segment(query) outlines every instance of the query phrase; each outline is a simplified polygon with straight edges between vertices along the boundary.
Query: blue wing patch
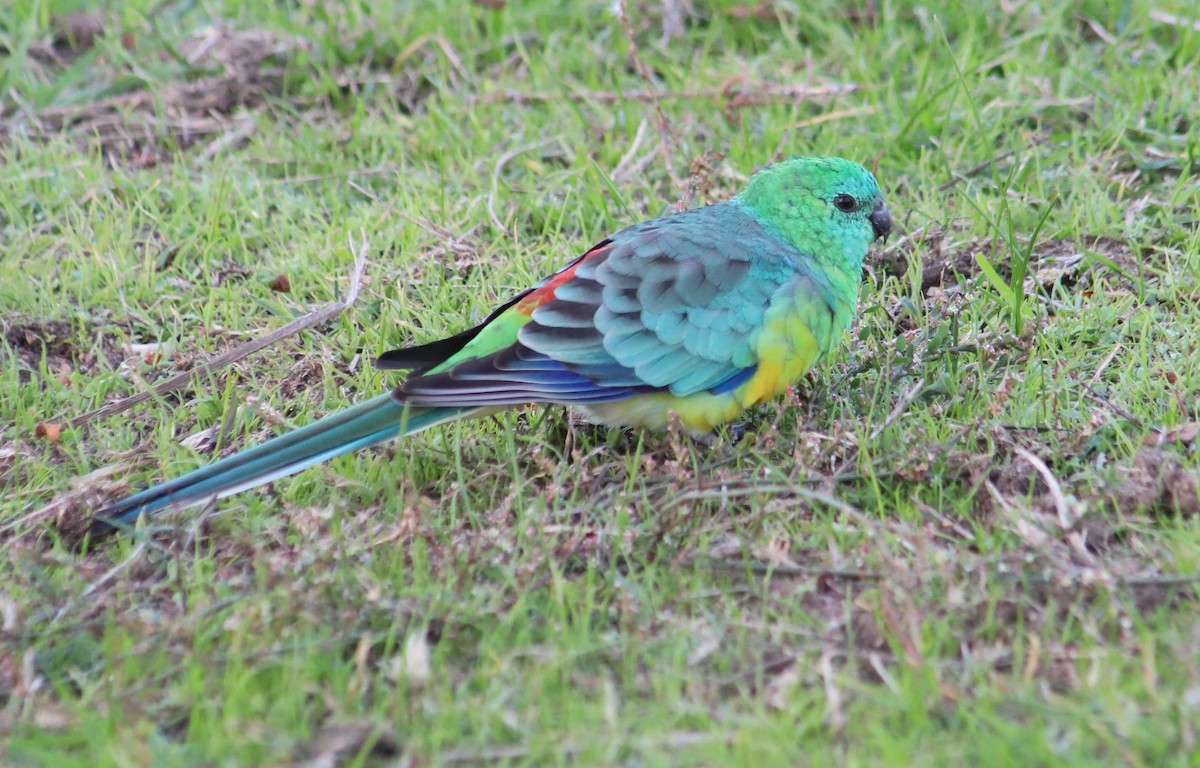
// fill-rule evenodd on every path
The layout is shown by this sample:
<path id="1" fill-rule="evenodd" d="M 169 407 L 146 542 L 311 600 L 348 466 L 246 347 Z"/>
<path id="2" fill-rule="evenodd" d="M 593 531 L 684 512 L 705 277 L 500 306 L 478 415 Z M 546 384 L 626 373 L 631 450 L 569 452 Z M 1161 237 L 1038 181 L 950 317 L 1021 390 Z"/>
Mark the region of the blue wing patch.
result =
<path id="1" fill-rule="evenodd" d="M 712 394 L 718 395 L 728 393 L 733 391 L 752 378 L 757 371 L 758 366 L 755 364 L 747 368 L 741 369 L 732 376 L 708 390 Z"/>

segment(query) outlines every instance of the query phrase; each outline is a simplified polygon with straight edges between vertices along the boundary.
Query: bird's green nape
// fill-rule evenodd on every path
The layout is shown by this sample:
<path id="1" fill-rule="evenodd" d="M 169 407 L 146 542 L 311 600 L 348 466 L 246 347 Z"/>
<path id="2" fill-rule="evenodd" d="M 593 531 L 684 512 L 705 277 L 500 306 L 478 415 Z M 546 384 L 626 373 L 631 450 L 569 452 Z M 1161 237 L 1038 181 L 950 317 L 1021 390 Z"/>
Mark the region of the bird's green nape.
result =
<path id="1" fill-rule="evenodd" d="M 602 240 L 556 272 L 498 307 L 480 324 L 455 336 L 382 355 L 376 365 L 412 371 L 393 391 L 129 497 L 94 513 L 95 533 L 131 524 L 141 515 L 203 503 L 289 475 L 328 458 L 454 420 L 531 402 L 571 406 L 604 423 L 659 428 L 675 416 L 693 431 L 709 430 L 784 392 L 838 343 L 855 314 L 863 260 L 872 241 L 889 233 L 891 221 L 874 177 L 862 166 L 844 159 L 799 157 L 759 171 L 740 195 L 729 201 L 632 225 Z"/>

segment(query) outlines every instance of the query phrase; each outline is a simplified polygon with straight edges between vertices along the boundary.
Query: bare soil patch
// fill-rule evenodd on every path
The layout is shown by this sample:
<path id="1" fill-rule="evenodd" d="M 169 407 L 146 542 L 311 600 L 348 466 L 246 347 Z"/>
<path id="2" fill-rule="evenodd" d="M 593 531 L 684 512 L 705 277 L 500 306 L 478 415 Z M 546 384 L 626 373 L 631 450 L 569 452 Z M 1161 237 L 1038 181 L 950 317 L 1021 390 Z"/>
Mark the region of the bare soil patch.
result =
<path id="1" fill-rule="evenodd" d="M 74 137 L 81 146 L 97 146 L 109 157 L 120 159 L 136 167 L 149 167 L 169 159 L 176 153 L 206 142 L 205 154 L 212 155 L 229 146 L 240 144 L 253 134 L 256 125 L 253 111 L 282 90 L 286 59 L 303 43 L 270 32 L 234 30 L 216 25 L 185 39 L 174 52 L 187 69 L 181 78 L 168 83 L 139 82 L 131 91 L 89 102 L 39 110 L 17 109 L 0 119 L 0 145 L 18 135 L 44 139 L 65 134 Z M 76 21 L 67 23 L 61 36 L 31 52 L 32 58 L 49 68 L 67 65 L 94 44 L 96 38 L 104 32 L 104 23 L 100 17 L 82 16 Z M 136 49 L 138 42 L 129 34 L 122 38 L 123 46 Z"/>

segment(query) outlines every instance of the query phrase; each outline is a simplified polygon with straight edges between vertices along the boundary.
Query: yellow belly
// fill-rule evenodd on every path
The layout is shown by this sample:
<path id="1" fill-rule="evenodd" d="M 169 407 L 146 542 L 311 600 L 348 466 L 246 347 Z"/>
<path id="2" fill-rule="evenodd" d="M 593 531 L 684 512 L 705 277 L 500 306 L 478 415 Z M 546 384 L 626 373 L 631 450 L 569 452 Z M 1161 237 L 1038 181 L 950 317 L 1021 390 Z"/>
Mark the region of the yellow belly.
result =
<path id="1" fill-rule="evenodd" d="M 642 427 L 655 429 L 666 427 L 673 412 L 686 428 L 697 433 L 709 432 L 718 426 L 731 421 L 753 406 L 769 401 L 782 393 L 808 371 L 823 353 L 822 346 L 807 325 L 798 318 L 769 317 L 756 347 L 759 359 L 758 367 L 753 377 L 731 392 L 720 394 L 701 392 L 679 397 L 666 392 L 638 395 L 622 401 L 588 405 L 582 409 L 594 420 L 611 425 Z"/>

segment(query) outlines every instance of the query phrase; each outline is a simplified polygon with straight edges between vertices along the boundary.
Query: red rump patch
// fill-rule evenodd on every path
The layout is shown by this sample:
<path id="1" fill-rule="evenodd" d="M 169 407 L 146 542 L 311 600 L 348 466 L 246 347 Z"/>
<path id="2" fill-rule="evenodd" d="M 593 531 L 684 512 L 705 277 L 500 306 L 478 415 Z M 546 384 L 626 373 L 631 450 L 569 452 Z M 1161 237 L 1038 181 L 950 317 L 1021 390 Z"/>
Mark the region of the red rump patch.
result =
<path id="1" fill-rule="evenodd" d="M 545 283 L 529 292 L 516 306 L 517 311 L 526 315 L 531 315 L 535 309 L 553 298 L 558 288 L 572 279 L 580 265 L 611 250 L 613 246 L 607 243 L 593 248 L 575 261 L 550 277 Z"/>

